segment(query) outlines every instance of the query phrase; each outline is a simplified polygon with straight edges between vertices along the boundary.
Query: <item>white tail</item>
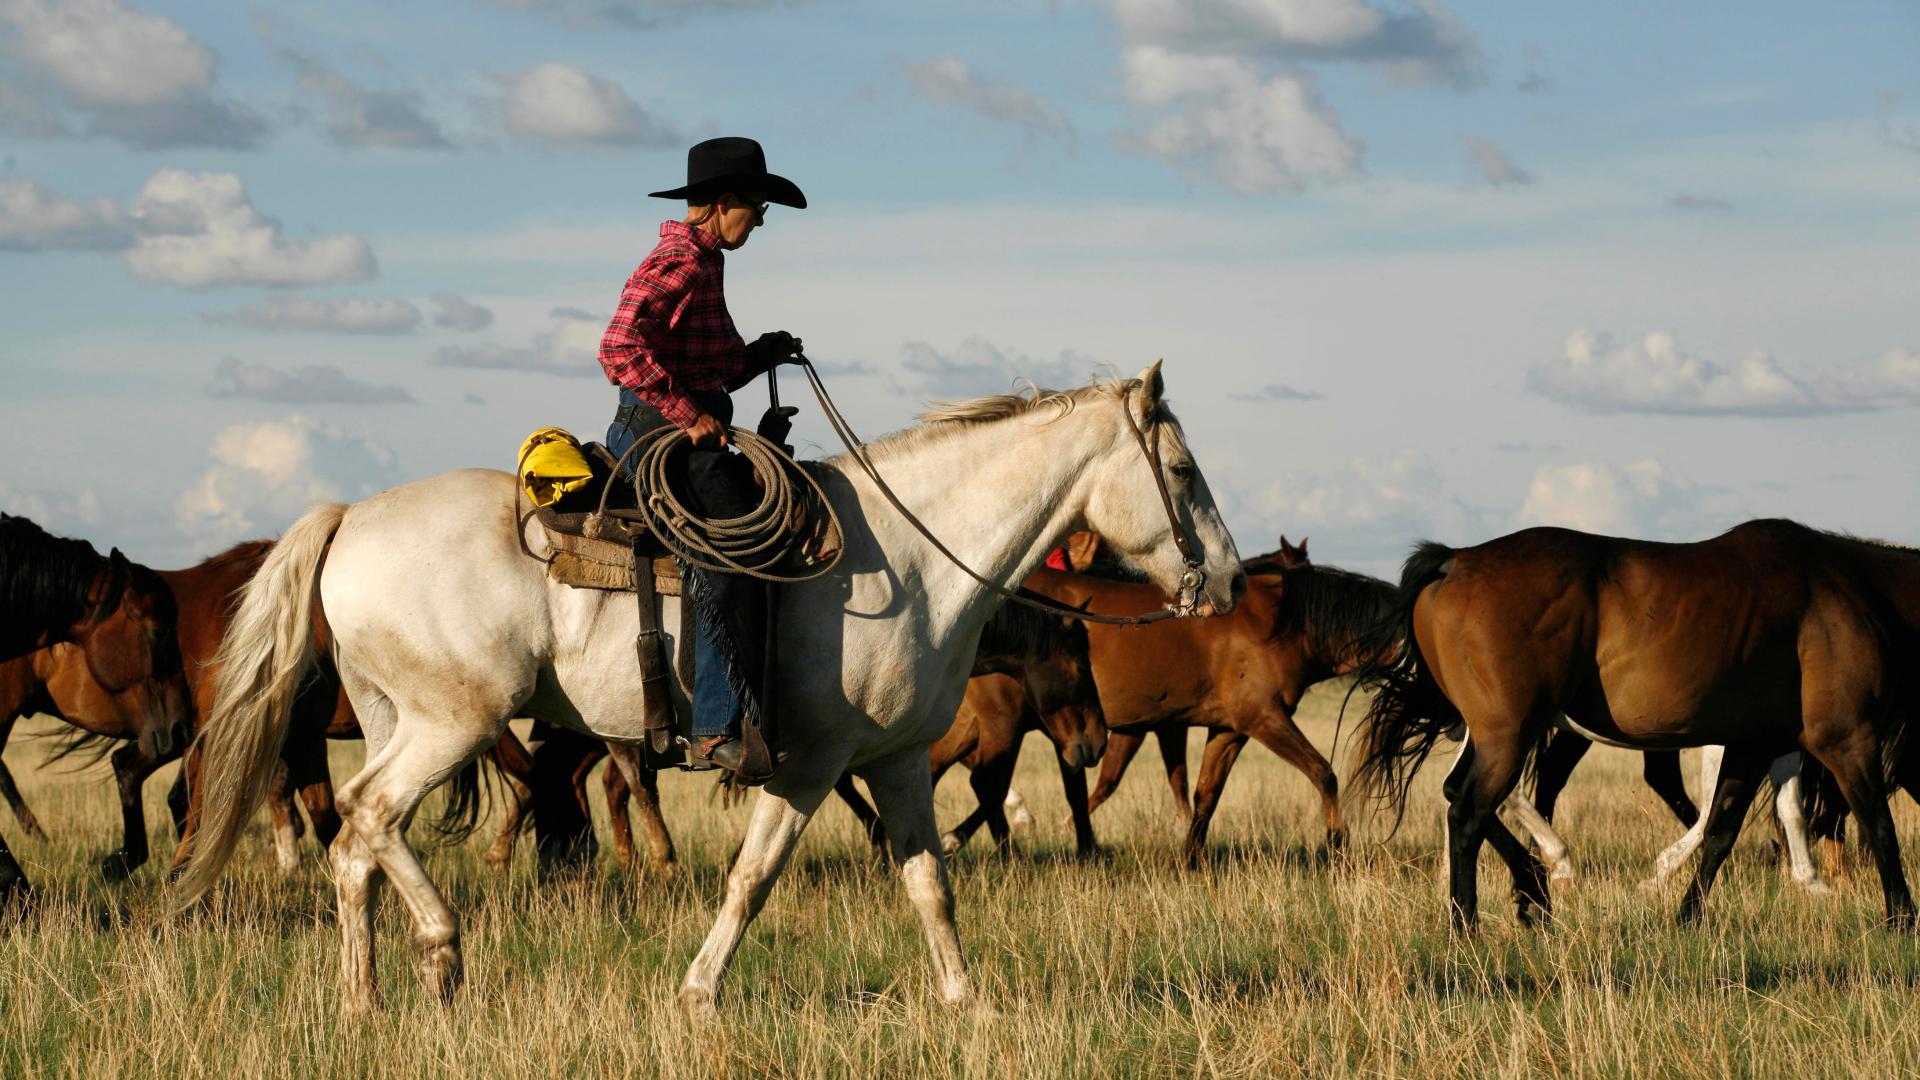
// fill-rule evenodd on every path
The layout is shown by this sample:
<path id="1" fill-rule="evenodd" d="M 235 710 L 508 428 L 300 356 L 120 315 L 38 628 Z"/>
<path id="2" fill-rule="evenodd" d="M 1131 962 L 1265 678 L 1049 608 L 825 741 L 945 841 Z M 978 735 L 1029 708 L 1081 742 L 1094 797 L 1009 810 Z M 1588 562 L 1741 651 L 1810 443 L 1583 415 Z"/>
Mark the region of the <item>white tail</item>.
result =
<path id="1" fill-rule="evenodd" d="M 348 508 L 344 504 L 326 503 L 315 506 L 287 531 L 246 586 L 214 660 L 217 669 L 213 711 L 199 734 L 201 761 L 201 814 L 184 867 L 174 885 L 176 909 L 190 905 L 212 887 L 231 855 L 243 826 L 263 799 L 285 739 L 294 698 L 313 661 L 313 621 L 320 561 Z"/>

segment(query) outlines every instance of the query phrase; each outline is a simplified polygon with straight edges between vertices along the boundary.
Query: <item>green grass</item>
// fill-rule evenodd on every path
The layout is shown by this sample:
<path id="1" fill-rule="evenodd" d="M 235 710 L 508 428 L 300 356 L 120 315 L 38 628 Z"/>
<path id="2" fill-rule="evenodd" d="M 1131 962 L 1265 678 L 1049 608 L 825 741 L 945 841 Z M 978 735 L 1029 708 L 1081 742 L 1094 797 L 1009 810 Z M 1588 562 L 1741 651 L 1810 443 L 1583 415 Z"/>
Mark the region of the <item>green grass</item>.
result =
<path id="1" fill-rule="evenodd" d="M 594 877 L 544 888 L 534 885 L 529 842 L 503 877 L 480 861 L 486 830 L 464 847 L 430 851 L 426 864 L 463 918 L 468 983 L 451 1009 L 429 1003 L 414 980 L 405 915 L 389 894 L 382 905 L 379 966 L 388 1010 L 370 1020 L 339 1017 L 331 884 L 309 838 L 304 868 L 288 879 L 273 870 L 263 827 L 254 831 L 213 902 L 181 921 L 166 920 L 158 866 L 117 887 L 98 879 L 96 859 L 116 843 L 120 817 L 103 767 L 76 773 L 41 768 L 46 742 L 17 733 L 6 757 L 52 839 L 8 838 L 36 885 L 35 908 L 0 927 L 0 1075 L 666 1075 L 894 1076 L 1655 1075 L 1912 1074 L 1920 1063 L 1920 953 L 1913 938 L 1880 929 L 1880 893 L 1871 873 L 1855 874 L 1832 899 L 1806 899 L 1786 885 L 1757 826 L 1727 864 L 1703 927 L 1673 926 L 1680 885 L 1653 897 L 1634 887 L 1678 829 L 1640 784 L 1634 756 L 1596 749 L 1563 798 L 1559 815 L 1582 879 L 1556 894 L 1553 926 L 1533 932 L 1514 925 L 1504 871 L 1482 856 L 1483 934 L 1468 943 L 1449 942 L 1436 878 L 1439 811 L 1432 774 L 1400 835 L 1385 841 L 1379 823 L 1359 822 L 1350 855 L 1331 867 L 1321 859 L 1318 802 L 1301 776 L 1256 747 L 1243 756 L 1214 825 L 1211 861 L 1197 874 L 1177 869 L 1178 828 L 1152 751 L 1095 821 L 1109 855 L 1076 861 L 1052 760 L 1032 737 L 1017 780 L 1041 822 L 1007 862 L 979 839 L 953 863 L 963 942 L 988 1010 L 948 1011 L 933 1000 L 918 922 L 892 873 L 871 866 L 850 815 L 830 801 L 743 946 L 723 991 L 721 1031 L 690 1030 L 673 1003 L 678 980 L 708 929 L 745 809 L 721 810 L 707 778 L 669 774 L 661 785 L 683 868 L 620 870 L 605 849 Z M 172 848 L 161 799 L 171 768 L 148 784 L 156 853 Z M 943 823 L 970 810 L 970 792 L 957 774 L 939 792 Z M 1336 695 L 1312 696 L 1308 732 L 1325 749 Z M 360 748 L 335 747 L 335 777 L 351 775 Z M 1912 805 L 1901 803 L 1897 820 L 1911 839 Z"/>

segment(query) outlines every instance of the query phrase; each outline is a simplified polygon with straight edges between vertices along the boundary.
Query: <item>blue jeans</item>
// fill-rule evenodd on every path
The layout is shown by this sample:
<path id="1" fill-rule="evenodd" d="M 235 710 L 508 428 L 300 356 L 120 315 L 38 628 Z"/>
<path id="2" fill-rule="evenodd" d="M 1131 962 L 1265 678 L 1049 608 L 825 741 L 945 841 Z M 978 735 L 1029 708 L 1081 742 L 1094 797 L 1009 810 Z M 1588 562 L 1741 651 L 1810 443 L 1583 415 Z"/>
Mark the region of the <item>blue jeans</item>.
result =
<path id="1" fill-rule="evenodd" d="M 687 593 L 682 602 L 696 602 L 700 615 L 694 648 L 694 686 L 690 689 L 694 738 L 737 734 L 748 704 L 737 685 L 743 681 L 758 682 L 759 671 L 739 671 L 743 657 L 758 657 L 760 644 L 729 639 L 764 632 L 744 608 L 758 608 L 758 581 L 687 567 L 681 567 Z M 694 450 L 688 454 L 687 481 L 690 509 L 709 517 L 739 516 L 751 510 L 756 501 L 750 465 L 730 450 Z M 608 430 L 605 445 L 618 458 L 641 434 L 671 423 L 624 387 L 619 397 L 626 423 L 617 417 Z M 694 394 L 695 404 L 724 424 L 731 420 L 731 400 L 723 394 Z"/>

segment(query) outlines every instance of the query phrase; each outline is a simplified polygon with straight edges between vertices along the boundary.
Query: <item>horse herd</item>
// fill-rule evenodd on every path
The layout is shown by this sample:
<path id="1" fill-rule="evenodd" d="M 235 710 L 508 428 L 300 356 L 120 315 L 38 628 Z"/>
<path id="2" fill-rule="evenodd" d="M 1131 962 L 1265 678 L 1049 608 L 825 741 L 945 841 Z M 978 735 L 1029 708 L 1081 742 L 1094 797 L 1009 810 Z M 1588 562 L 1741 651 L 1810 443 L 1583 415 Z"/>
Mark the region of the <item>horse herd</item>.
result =
<path id="1" fill-rule="evenodd" d="M 898 868 L 925 926 L 941 997 L 971 997 L 943 857 L 982 825 L 1004 846 L 1013 764 L 1026 731 L 1041 730 L 1055 747 L 1081 853 L 1097 848 L 1091 818 L 1150 733 L 1158 740 L 1186 829 L 1182 860 L 1197 864 L 1227 776 L 1250 738 L 1302 771 L 1319 795 L 1330 850 L 1347 840 L 1339 779 L 1292 718 L 1309 686 L 1350 674 L 1366 705 L 1355 789 L 1404 815 L 1413 773 L 1443 739 L 1460 741 L 1445 789 L 1449 912 L 1461 931 L 1475 924 L 1477 849 L 1489 841 L 1511 872 L 1523 921 L 1549 911 L 1549 885 L 1571 866 L 1549 823 L 1556 794 L 1591 741 L 1647 750 L 1647 779 L 1690 832 L 1659 864 L 1669 873 L 1697 843 L 1703 854 L 1679 914 L 1696 919 L 1760 783 L 1771 774 L 1797 881 L 1819 889 L 1805 837 L 1836 838 L 1849 810 L 1879 870 L 1890 922 L 1915 922 L 1887 804 L 1896 787 L 1920 796 L 1920 750 L 1906 739 L 1920 696 L 1920 551 L 1771 520 L 1751 522 L 1700 544 L 1657 544 L 1537 527 L 1463 550 L 1420 544 L 1397 585 L 1311 562 L 1304 543 L 1241 560 L 1165 402 L 1157 364 L 1130 381 L 957 403 L 871 448 L 861 469 L 837 458 L 811 466 L 848 530 L 842 570 L 794 588 L 780 609 L 783 764 L 756 804 L 716 924 L 682 985 L 682 1004 L 710 1020 L 720 975 L 806 824 L 827 792 L 838 790 Z M 339 896 L 345 1005 L 374 1007 L 372 904 L 383 879 L 406 896 L 428 992 L 449 999 L 461 979 L 458 923 L 403 836 L 426 792 L 454 780 L 442 831 L 471 827 L 481 754 L 510 779 L 512 810 L 488 857 L 503 866 L 532 806 L 584 806 L 586 769 L 603 754 L 616 847 L 632 858 L 627 803 L 636 800 L 654 860 L 676 857 L 639 740 L 630 601 L 550 583 L 513 530 L 511 476 L 471 470 L 417 482 L 352 507 L 318 506 L 279 541 L 246 543 L 188 570 L 157 573 L 11 517 L 0 520 L 0 740 L 18 716 L 45 711 L 119 745 L 111 757 L 125 815 L 125 839 L 101 870 L 123 878 L 148 858 L 139 786 L 161 763 L 187 755 L 169 805 L 182 840 L 172 866 L 182 905 L 211 888 L 255 805 L 267 801 L 283 866 L 295 857 L 297 795 L 331 860 Z M 1164 606 L 1202 551 L 1205 618 L 1114 626 L 1006 605 L 933 555 L 872 490 L 869 469 L 884 467 L 901 500 L 975 568 L 1081 612 L 1121 616 Z M 932 823 L 931 786 L 954 763 L 967 765 L 979 808 L 944 835 Z M 505 722 L 523 715 L 585 747 L 567 767 L 542 772 Z M 335 794 L 326 770 L 326 740 L 366 734 L 368 765 Z M 1699 814 L 1678 777 L 1678 748 L 1710 745 Z M 1209 733 L 1190 806 L 1184 753 L 1189 727 Z M 40 831 L 1 765 L 0 791 L 27 832 Z M 1031 569 L 1073 530 L 1071 570 Z M 26 878 L 0 841 L 0 890 L 22 892 Z M 1165 474 L 1150 476 L 1132 429 L 1153 438 Z M 1538 856 L 1495 815 L 1503 805 L 1534 835 Z M 1532 801 L 1515 792 L 1530 762 L 1538 777 Z M 1084 770 L 1102 766 L 1090 796 Z"/>

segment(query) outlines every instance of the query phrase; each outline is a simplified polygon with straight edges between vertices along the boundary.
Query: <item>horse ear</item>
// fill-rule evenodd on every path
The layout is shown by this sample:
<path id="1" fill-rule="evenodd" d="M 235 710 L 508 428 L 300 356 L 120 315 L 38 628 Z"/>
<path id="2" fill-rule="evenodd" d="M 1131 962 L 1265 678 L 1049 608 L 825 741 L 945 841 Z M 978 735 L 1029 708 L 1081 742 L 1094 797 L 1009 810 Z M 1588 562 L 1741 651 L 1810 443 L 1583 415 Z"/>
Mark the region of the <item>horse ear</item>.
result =
<path id="1" fill-rule="evenodd" d="M 1161 370 L 1163 359 L 1157 359 L 1153 364 L 1142 370 L 1138 377 L 1143 389 L 1143 408 L 1150 411 L 1158 405 L 1164 392 L 1164 386 Z"/>
<path id="2" fill-rule="evenodd" d="M 1308 547 L 1309 537 L 1303 536 L 1297 547 L 1298 553 L 1303 560 L 1308 557 Z"/>

